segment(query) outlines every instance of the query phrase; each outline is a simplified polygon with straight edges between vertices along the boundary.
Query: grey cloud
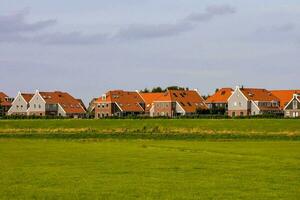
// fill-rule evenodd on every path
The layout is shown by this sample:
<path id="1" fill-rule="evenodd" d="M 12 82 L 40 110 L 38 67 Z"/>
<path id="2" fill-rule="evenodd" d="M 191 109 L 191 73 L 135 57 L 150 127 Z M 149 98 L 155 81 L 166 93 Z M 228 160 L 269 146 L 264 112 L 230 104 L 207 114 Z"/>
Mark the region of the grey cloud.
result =
<path id="1" fill-rule="evenodd" d="M 229 5 L 215 5 L 211 6 L 208 6 L 205 11 L 206 12 L 198 13 L 194 13 L 185 18 L 186 21 L 196 22 L 200 22 L 212 20 L 214 17 L 222 15 L 234 14 L 236 11 L 237 10 L 233 7 Z"/>
<path id="2" fill-rule="evenodd" d="M 293 24 L 289 23 L 287 24 L 283 24 L 278 26 L 274 26 L 270 28 L 271 31 L 282 32 L 288 32 L 293 30 L 297 27 Z"/>
<path id="3" fill-rule="evenodd" d="M 168 24 L 148 25 L 132 25 L 124 29 L 120 29 L 120 30 L 115 36 L 116 39 L 127 39 L 132 40 L 148 38 L 168 37 L 177 35 L 190 30 L 193 29 L 193 25 L 186 23 L 177 23 L 173 24 Z"/>
<path id="4" fill-rule="evenodd" d="M 262 28 L 262 27 L 257 30 L 257 32 L 265 33 L 270 32 L 275 32 L 279 33 L 284 32 L 289 32 L 295 30 L 296 26 L 296 25 L 291 23 L 287 23 L 285 24 L 284 24 L 268 26 Z"/>
<path id="5" fill-rule="evenodd" d="M 0 34 L 7 33 L 7 34 L 14 33 L 14 34 L 24 32 L 35 32 L 44 29 L 57 23 L 56 20 L 46 20 L 40 21 L 33 23 L 27 23 L 26 21 L 26 17 L 29 13 L 29 10 L 26 9 L 19 12 L 15 13 L 11 15 L 4 16 L 0 16 Z"/>
<path id="6" fill-rule="evenodd" d="M 190 31 L 195 27 L 195 25 L 201 22 L 208 21 L 212 20 L 214 17 L 223 15 L 234 14 L 236 11 L 236 9 L 229 5 L 213 5 L 206 8 L 205 12 L 199 13 L 194 13 L 181 20 L 176 23 L 172 24 L 145 25 L 132 25 L 124 29 L 122 29 L 117 33 L 116 38 L 127 39 L 139 39 L 167 37 L 181 34 L 182 33 Z"/>
<path id="7" fill-rule="evenodd" d="M 115 34 L 99 33 L 92 35 L 86 35 L 80 32 L 60 33 L 39 33 L 37 32 L 58 23 L 54 20 L 46 20 L 33 23 L 26 23 L 26 16 L 30 13 L 27 9 L 9 16 L 0 16 L 0 42 L 18 42 L 44 44 L 67 45 L 96 44 L 119 40 L 133 40 L 150 39 L 174 36 L 193 30 L 198 23 L 211 20 L 217 16 L 226 15 L 235 13 L 235 9 L 228 5 L 216 5 L 214 6 L 209 6 L 201 13 L 192 14 L 187 17 L 172 24 L 155 24 L 151 25 L 139 24 L 141 25 L 135 24 L 131 25 L 125 28 L 120 28 Z M 26 34 L 30 32 L 30 36 Z"/>
<path id="8" fill-rule="evenodd" d="M 85 35 L 80 32 L 73 32 L 69 33 L 57 33 L 45 34 L 37 36 L 31 39 L 31 42 L 33 42 L 45 44 L 75 44 L 97 44 L 105 42 L 110 39 L 109 38 L 106 34 Z"/>

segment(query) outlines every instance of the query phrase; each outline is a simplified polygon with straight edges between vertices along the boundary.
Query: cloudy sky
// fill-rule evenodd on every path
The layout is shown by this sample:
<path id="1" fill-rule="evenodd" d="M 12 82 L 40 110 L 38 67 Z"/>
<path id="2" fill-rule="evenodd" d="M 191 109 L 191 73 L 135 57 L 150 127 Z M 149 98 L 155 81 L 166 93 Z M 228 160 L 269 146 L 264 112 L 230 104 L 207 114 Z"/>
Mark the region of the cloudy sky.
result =
<path id="1" fill-rule="evenodd" d="M 87 1 L 77 0 L 68 1 L 56 0 L 47 1 L 33 0 L 0 0 L 0 90 L 14 96 L 17 91 L 52 90 L 61 90 L 71 92 L 75 96 L 83 98 L 86 103 L 93 97 L 99 96 L 108 89 L 127 89 L 131 90 L 142 89 L 146 87 L 176 85 L 199 89 L 202 94 L 212 93 L 216 88 L 240 85 L 251 87 L 263 87 L 271 89 L 300 88 L 300 0 L 200 0 L 91 0 Z"/>

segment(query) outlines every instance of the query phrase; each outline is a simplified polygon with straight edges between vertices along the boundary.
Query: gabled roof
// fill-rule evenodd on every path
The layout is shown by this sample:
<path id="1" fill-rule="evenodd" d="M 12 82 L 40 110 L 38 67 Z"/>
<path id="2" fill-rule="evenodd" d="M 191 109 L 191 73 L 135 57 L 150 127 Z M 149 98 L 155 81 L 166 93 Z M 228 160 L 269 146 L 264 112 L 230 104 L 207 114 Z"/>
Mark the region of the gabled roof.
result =
<path id="1" fill-rule="evenodd" d="M 83 114 L 86 112 L 84 107 L 81 104 L 82 102 L 76 99 L 68 93 L 66 92 L 54 91 L 56 92 L 39 92 L 39 93 L 46 102 L 48 104 L 60 104 L 60 105 L 64 110 L 67 114 Z"/>
<path id="2" fill-rule="evenodd" d="M 207 98 L 206 103 L 226 103 L 228 102 L 228 98 L 232 95 L 233 89 L 231 88 L 222 88 L 220 89 L 213 95 Z"/>
<path id="3" fill-rule="evenodd" d="M 32 98 L 34 95 L 35 94 L 27 93 L 21 93 L 21 96 L 24 98 L 27 103 L 29 103 L 29 102 Z"/>
<path id="4" fill-rule="evenodd" d="M 164 93 L 164 94 L 154 101 L 155 102 L 161 102 L 165 101 L 170 102 L 177 102 L 185 111 L 186 112 L 190 113 L 192 112 L 196 112 L 197 109 L 207 109 L 207 107 L 204 100 L 197 91 L 193 90 L 168 90 L 168 91 Z"/>
<path id="5" fill-rule="evenodd" d="M 270 92 L 278 98 L 279 98 L 280 102 L 280 107 L 283 109 L 290 101 L 293 97 L 294 94 L 300 94 L 300 90 L 271 90 Z"/>
<path id="6" fill-rule="evenodd" d="M 120 107 L 122 111 L 127 112 L 144 112 L 144 108 L 139 104 L 144 103 L 143 99 L 141 97 L 138 92 L 127 91 L 119 90 L 113 90 L 115 91 L 110 91 L 105 94 L 104 97 L 106 98 L 100 97 L 98 99 L 98 103 L 115 103 Z"/>
<path id="7" fill-rule="evenodd" d="M 139 93 L 144 101 L 146 105 L 145 106 L 145 110 L 148 111 L 151 109 L 153 102 L 161 97 L 164 93 Z"/>
<path id="8" fill-rule="evenodd" d="M 249 88 L 240 88 L 240 91 L 246 96 L 248 100 L 257 101 L 269 102 L 270 101 L 280 101 L 278 100 L 280 99 L 275 96 L 269 91 L 265 89 Z"/>
<path id="9" fill-rule="evenodd" d="M 4 93 L 2 92 L 0 92 L 0 105 L 3 106 L 11 106 L 11 102 L 9 101 L 7 101 L 8 96 Z"/>

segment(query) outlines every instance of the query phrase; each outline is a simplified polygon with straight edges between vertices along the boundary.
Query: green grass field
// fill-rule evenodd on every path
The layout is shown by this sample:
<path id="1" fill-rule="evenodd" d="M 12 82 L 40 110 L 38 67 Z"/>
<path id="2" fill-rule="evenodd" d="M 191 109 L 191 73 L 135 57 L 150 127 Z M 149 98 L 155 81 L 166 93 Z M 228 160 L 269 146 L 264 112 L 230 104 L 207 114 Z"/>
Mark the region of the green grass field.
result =
<path id="1" fill-rule="evenodd" d="M 0 199 L 300 199 L 300 143 L 299 139 L 300 121 L 294 120 L 23 120 L 1 120 L 0 125 Z"/>

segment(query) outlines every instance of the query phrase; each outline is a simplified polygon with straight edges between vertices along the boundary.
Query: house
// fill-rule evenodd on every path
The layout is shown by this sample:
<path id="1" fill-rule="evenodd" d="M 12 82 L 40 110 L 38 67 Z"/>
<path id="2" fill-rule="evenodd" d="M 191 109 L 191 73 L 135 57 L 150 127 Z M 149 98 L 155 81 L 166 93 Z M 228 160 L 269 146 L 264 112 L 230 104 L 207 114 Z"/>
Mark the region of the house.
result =
<path id="1" fill-rule="evenodd" d="M 271 93 L 278 98 L 279 98 L 280 102 L 280 109 L 284 110 L 284 109 L 291 100 L 293 98 L 294 94 L 300 94 L 300 90 L 270 90 Z"/>
<path id="2" fill-rule="evenodd" d="M 285 118 L 286 117 L 294 118 L 296 117 L 300 117 L 300 93 L 296 94 L 294 94 L 291 99 L 286 105 L 284 109 Z"/>
<path id="3" fill-rule="evenodd" d="M 21 115 L 26 116 L 27 114 L 27 110 L 29 107 L 29 102 L 34 95 L 35 94 L 28 93 L 24 93 L 18 92 L 18 93 L 11 105 L 10 109 L 8 110 L 7 115 Z"/>
<path id="4" fill-rule="evenodd" d="M 98 98 L 97 105 L 95 108 L 95 118 L 100 118 L 111 117 L 115 116 L 120 117 L 135 115 L 143 115 L 145 112 L 145 103 L 143 99 L 141 97 L 138 92 L 134 91 L 112 90 L 114 91 L 109 91 Z"/>
<path id="5" fill-rule="evenodd" d="M 142 93 L 143 92 L 139 93 L 139 94 L 145 103 L 145 114 L 146 116 L 150 116 L 153 117 L 154 111 L 153 113 L 154 105 L 154 101 L 158 100 L 164 93 L 150 93 L 152 92 L 146 93 Z"/>
<path id="6" fill-rule="evenodd" d="M 95 118 L 95 109 L 97 105 L 98 98 L 93 98 L 89 104 L 87 111 L 88 118 Z"/>
<path id="7" fill-rule="evenodd" d="M 0 93 L 0 117 L 3 116 L 5 116 L 10 108 L 12 103 L 13 99 L 8 97 L 5 93 L 1 92 Z"/>
<path id="8" fill-rule="evenodd" d="M 269 91 L 265 89 L 249 88 L 244 88 L 236 87 L 236 88 L 228 100 L 228 115 L 232 117 L 239 116 L 245 116 L 265 114 L 276 114 L 281 112 L 280 109 L 280 100 Z"/>
<path id="9" fill-rule="evenodd" d="M 34 95 L 29 102 L 29 106 L 27 110 L 27 115 L 32 116 L 59 116 L 75 118 L 82 118 L 86 115 L 86 110 L 81 100 L 76 99 L 68 93 L 66 92 L 57 91 L 51 92 L 40 92 L 37 90 Z"/>
<path id="10" fill-rule="evenodd" d="M 163 116 L 172 117 L 186 115 L 191 115 L 197 113 L 198 110 L 207 110 L 208 108 L 206 104 L 205 105 L 205 101 L 198 92 L 197 90 L 167 90 L 167 91 L 163 93 L 157 98 L 153 101 L 153 105 L 150 109 L 150 116 Z"/>
<path id="11" fill-rule="evenodd" d="M 222 89 L 218 89 L 212 96 L 210 96 L 206 99 L 206 103 L 207 105 L 210 110 L 217 110 L 224 109 L 224 111 L 227 111 L 228 107 L 228 100 L 231 95 L 232 95 L 233 91 L 233 89 L 231 88 L 220 88 Z"/>

